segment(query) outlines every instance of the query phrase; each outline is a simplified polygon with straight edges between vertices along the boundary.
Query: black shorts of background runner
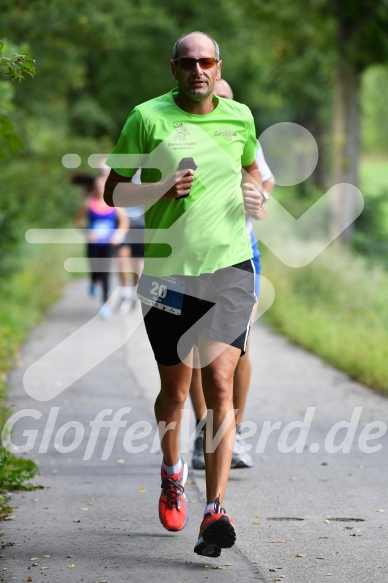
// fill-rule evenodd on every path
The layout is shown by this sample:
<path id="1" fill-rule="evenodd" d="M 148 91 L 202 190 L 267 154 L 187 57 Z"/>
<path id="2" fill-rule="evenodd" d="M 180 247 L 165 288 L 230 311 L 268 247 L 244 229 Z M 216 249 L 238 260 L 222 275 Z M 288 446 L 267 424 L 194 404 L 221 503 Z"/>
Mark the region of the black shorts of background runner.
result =
<path id="1" fill-rule="evenodd" d="M 233 266 L 221 269 L 211 274 L 203 274 L 199 276 L 173 276 L 185 281 L 185 293 L 183 298 L 182 311 L 180 315 L 173 314 L 156 307 L 151 307 L 142 303 L 143 314 L 146 330 L 157 362 L 162 365 L 171 366 L 183 361 L 198 342 L 198 335 L 201 334 L 237 348 L 244 354 L 248 337 L 252 309 L 257 300 L 254 291 L 254 271 L 251 259 Z"/>
<path id="2" fill-rule="evenodd" d="M 125 238 L 122 244 L 119 245 L 119 248 L 127 246 L 130 251 L 130 256 L 134 258 L 144 258 L 145 249 L 144 238 L 144 230 L 145 226 L 144 221 L 144 215 L 138 218 L 134 217 L 130 218 L 130 227 L 126 234 Z M 137 233 L 133 234 L 134 229 Z M 133 240 L 135 237 L 136 241 Z"/>

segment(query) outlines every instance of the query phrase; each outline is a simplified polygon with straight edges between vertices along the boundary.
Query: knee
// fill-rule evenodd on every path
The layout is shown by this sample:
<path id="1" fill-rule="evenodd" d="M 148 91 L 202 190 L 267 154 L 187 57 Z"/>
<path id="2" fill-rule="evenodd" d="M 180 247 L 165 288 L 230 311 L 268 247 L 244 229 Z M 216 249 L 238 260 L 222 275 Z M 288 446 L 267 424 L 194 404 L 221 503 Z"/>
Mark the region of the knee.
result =
<path id="1" fill-rule="evenodd" d="M 179 387 L 169 386 L 162 386 L 160 392 L 159 397 L 165 404 L 171 407 L 183 407 L 187 397 L 188 393 L 188 389 Z"/>
<path id="2" fill-rule="evenodd" d="M 204 380 L 204 390 L 208 404 L 208 406 L 216 402 L 219 404 L 230 404 L 233 400 L 233 377 L 232 377 L 224 372 L 216 370 L 211 372 Z"/>

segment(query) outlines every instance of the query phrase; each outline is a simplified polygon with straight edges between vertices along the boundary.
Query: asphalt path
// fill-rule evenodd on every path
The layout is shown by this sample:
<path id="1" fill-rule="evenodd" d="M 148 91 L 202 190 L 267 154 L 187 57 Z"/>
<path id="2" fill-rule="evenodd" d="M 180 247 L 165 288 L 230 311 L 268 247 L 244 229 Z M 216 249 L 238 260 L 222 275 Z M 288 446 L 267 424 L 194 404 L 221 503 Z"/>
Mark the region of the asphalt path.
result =
<path id="1" fill-rule="evenodd" d="M 186 491 L 190 508 L 190 521 L 181 533 L 169 533 L 160 525 L 157 509 L 160 487 L 160 453 L 152 406 L 159 387 L 156 366 L 144 331 L 139 305 L 124 316 L 115 313 L 108 322 L 98 317 L 98 304 L 87 295 L 87 282 L 81 279 L 68 287 L 62 299 L 51 309 L 44 322 L 31 333 L 9 378 L 13 417 L 11 441 L 19 455 L 36 460 L 41 471 L 33 481 L 44 488 L 12 495 L 14 513 L 2 524 L 0 581 L 47 583 L 143 582 L 194 583 L 219 581 L 252 581 L 296 583 L 386 583 L 388 579 L 387 526 L 388 505 L 387 482 L 387 400 L 297 347 L 258 322 L 252 327 L 251 340 L 253 375 L 245 417 L 247 437 L 255 463 L 254 469 L 232 470 L 224 505 L 236 524 L 237 542 L 232 549 L 224 550 L 219 559 L 207 559 L 193 553 L 204 508 L 204 472 L 190 470 Z M 190 466 L 190 441 L 195 424 L 189 403 L 182 430 L 182 451 Z"/>

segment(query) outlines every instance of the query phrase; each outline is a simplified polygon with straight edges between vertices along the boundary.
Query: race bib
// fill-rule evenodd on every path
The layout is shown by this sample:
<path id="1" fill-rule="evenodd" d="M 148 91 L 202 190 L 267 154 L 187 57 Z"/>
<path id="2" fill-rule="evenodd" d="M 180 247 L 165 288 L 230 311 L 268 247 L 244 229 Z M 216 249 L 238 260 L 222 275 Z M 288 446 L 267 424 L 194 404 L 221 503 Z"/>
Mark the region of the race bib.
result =
<path id="1" fill-rule="evenodd" d="M 142 275 L 139 282 L 137 293 L 137 298 L 145 304 L 161 309 L 173 314 L 177 315 L 181 314 L 182 307 L 185 288 L 185 282 L 180 278 L 173 276 L 159 278 L 145 275 Z"/>

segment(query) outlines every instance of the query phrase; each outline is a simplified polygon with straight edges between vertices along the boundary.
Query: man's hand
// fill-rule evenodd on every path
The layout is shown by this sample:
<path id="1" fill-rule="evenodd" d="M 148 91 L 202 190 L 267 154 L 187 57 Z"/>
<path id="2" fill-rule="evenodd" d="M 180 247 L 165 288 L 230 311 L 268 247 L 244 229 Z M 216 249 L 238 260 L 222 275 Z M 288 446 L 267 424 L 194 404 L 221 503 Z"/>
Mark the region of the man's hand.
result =
<path id="1" fill-rule="evenodd" d="M 194 180 L 194 170 L 190 169 L 186 169 L 175 172 L 166 182 L 166 186 L 171 185 L 165 193 L 161 198 L 166 199 L 175 199 L 182 196 L 187 196 L 190 192 L 190 190 Z"/>
<path id="2" fill-rule="evenodd" d="M 264 197 L 261 193 L 253 184 L 249 183 L 245 183 L 241 186 L 243 187 L 243 192 L 244 208 L 245 212 L 254 218 L 259 219 L 264 218 L 263 213 L 263 205 L 265 201 Z"/>

